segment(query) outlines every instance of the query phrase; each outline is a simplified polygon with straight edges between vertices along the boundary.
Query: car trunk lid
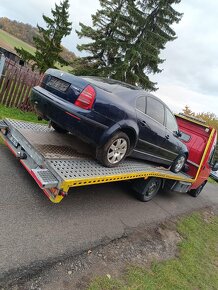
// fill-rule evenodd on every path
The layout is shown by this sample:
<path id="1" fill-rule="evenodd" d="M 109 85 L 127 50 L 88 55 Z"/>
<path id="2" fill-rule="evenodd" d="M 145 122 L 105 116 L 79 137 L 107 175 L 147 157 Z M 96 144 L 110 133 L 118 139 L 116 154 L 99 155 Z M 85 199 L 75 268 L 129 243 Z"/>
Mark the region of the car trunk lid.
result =
<path id="1" fill-rule="evenodd" d="M 53 69 L 48 69 L 46 72 L 40 85 L 43 88 L 54 94 L 60 98 L 68 101 L 69 102 L 74 104 L 77 99 L 83 90 L 88 84 L 88 82 L 71 74 L 57 70 Z"/>

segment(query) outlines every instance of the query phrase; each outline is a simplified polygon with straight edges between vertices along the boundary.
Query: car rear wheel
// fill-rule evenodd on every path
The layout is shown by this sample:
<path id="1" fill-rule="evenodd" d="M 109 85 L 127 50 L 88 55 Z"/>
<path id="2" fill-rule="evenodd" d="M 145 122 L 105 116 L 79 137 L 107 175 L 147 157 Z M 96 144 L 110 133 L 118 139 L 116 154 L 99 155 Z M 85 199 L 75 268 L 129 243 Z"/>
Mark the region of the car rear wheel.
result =
<path id="1" fill-rule="evenodd" d="M 126 134 L 122 132 L 118 132 L 109 140 L 108 140 L 106 144 L 100 148 L 97 149 L 96 154 L 97 159 L 104 165 L 108 167 L 114 167 L 118 165 L 119 163 L 123 161 L 129 151 L 130 147 L 130 142 L 129 138 Z"/>
<path id="2" fill-rule="evenodd" d="M 182 169 L 184 166 L 187 159 L 187 156 L 184 154 L 180 154 L 174 161 L 170 168 L 171 171 L 175 173 L 179 173 Z"/>
<path id="3" fill-rule="evenodd" d="M 66 134 L 68 131 L 64 129 L 55 123 L 53 122 L 51 122 L 51 125 L 55 130 L 56 131 L 59 133 L 64 134 Z"/>

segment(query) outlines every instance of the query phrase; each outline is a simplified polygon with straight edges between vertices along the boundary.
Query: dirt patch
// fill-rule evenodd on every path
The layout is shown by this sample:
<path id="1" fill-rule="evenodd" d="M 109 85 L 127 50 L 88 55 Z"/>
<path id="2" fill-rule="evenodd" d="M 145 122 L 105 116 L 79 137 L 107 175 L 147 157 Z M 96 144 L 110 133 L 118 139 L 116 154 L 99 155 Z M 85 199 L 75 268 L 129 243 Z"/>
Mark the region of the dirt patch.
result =
<path id="1" fill-rule="evenodd" d="M 106 275 L 108 279 L 120 277 L 128 267 L 130 265 L 136 265 L 145 267 L 149 267 L 152 261 L 160 261 L 172 258 L 178 255 L 178 243 L 182 240 L 176 229 L 176 222 L 182 217 L 178 217 L 167 221 L 157 226 L 150 228 L 143 226 L 137 228 L 125 237 L 115 240 L 104 246 L 99 246 L 84 253 L 67 259 L 52 265 L 33 275 L 13 282 L 9 282 L 0 289 L 9 290 L 72 290 L 74 289 L 79 290 L 86 289 L 92 279 L 97 276 Z M 210 224 L 215 213 L 209 209 L 202 211 L 203 219 Z"/>
<path id="2" fill-rule="evenodd" d="M 175 256 L 177 251 L 177 244 L 181 239 L 176 230 L 176 226 L 174 221 L 169 221 L 154 228 L 141 227 L 136 229 L 128 236 L 114 241 L 105 246 L 100 246 L 90 250 L 80 255 L 68 259 L 63 262 L 57 263 L 34 276 L 26 278 L 12 285 L 5 285 L 4 289 L 17 290 L 60 290 L 85 289 L 93 277 L 100 275 L 107 275 L 110 280 L 110 276 L 114 278 L 121 275 L 128 265 L 139 265 L 148 267 L 153 260 L 161 260 L 168 259 Z"/>

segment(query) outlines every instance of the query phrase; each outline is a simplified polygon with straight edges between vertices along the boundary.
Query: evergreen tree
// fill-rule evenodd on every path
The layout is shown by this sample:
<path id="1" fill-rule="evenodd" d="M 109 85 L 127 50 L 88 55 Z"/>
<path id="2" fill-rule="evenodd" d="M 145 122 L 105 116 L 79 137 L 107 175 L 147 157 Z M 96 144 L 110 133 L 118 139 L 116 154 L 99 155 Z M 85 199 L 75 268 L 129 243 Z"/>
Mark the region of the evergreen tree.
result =
<path id="1" fill-rule="evenodd" d="M 38 24 L 37 26 L 39 33 L 39 35 L 33 38 L 35 45 L 36 50 L 35 55 L 33 55 L 27 51 L 22 48 L 15 48 L 17 52 L 23 60 L 27 61 L 32 63 L 33 70 L 36 67 L 42 72 L 49 68 L 55 68 L 55 65 L 58 61 L 61 65 L 65 65 L 68 63 L 59 55 L 62 51 L 61 41 L 63 37 L 69 35 L 71 31 L 72 27 L 71 28 L 72 23 L 68 21 L 69 15 L 68 8 L 69 10 L 69 0 L 63 0 L 63 2 L 60 2 L 60 5 L 55 4 L 55 9 L 52 9 L 51 12 L 53 17 L 51 18 L 43 15 L 43 19 L 46 24 L 46 28 L 40 27 Z"/>
<path id="2" fill-rule="evenodd" d="M 148 74 L 161 72 L 158 65 L 165 61 L 159 58 L 161 50 L 165 48 L 166 43 L 175 39 L 176 37 L 175 33 L 170 26 L 181 19 L 182 14 L 177 12 L 172 6 L 179 3 L 182 0 L 100 0 L 101 9 L 96 12 L 92 17 L 93 24 L 92 27 L 80 23 L 81 31 L 77 33 L 80 38 L 85 37 L 91 38 L 92 42 L 84 44 L 78 46 L 79 51 L 87 51 L 89 55 L 76 61 L 75 66 L 75 74 L 90 74 L 90 71 L 96 75 L 110 77 L 133 84 L 135 84 L 149 90 L 155 90 L 155 83 L 150 81 Z"/>

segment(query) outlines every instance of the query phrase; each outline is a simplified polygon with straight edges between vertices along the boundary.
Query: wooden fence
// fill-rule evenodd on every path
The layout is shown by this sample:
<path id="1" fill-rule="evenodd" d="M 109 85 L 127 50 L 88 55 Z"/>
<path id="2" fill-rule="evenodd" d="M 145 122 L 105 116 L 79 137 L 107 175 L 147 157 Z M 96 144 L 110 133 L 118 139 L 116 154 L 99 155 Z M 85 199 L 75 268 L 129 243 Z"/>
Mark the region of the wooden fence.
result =
<path id="1" fill-rule="evenodd" d="M 21 66 L 13 61 L 6 58 L 5 66 L 3 71 L 3 75 L 0 80 L 0 103 L 8 107 L 14 107 L 19 108 L 25 111 L 31 111 L 32 109 L 29 102 L 29 98 L 31 90 L 31 88 L 39 83 L 42 77 L 42 75 L 37 72 L 34 72 L 28 67 Z"/>

